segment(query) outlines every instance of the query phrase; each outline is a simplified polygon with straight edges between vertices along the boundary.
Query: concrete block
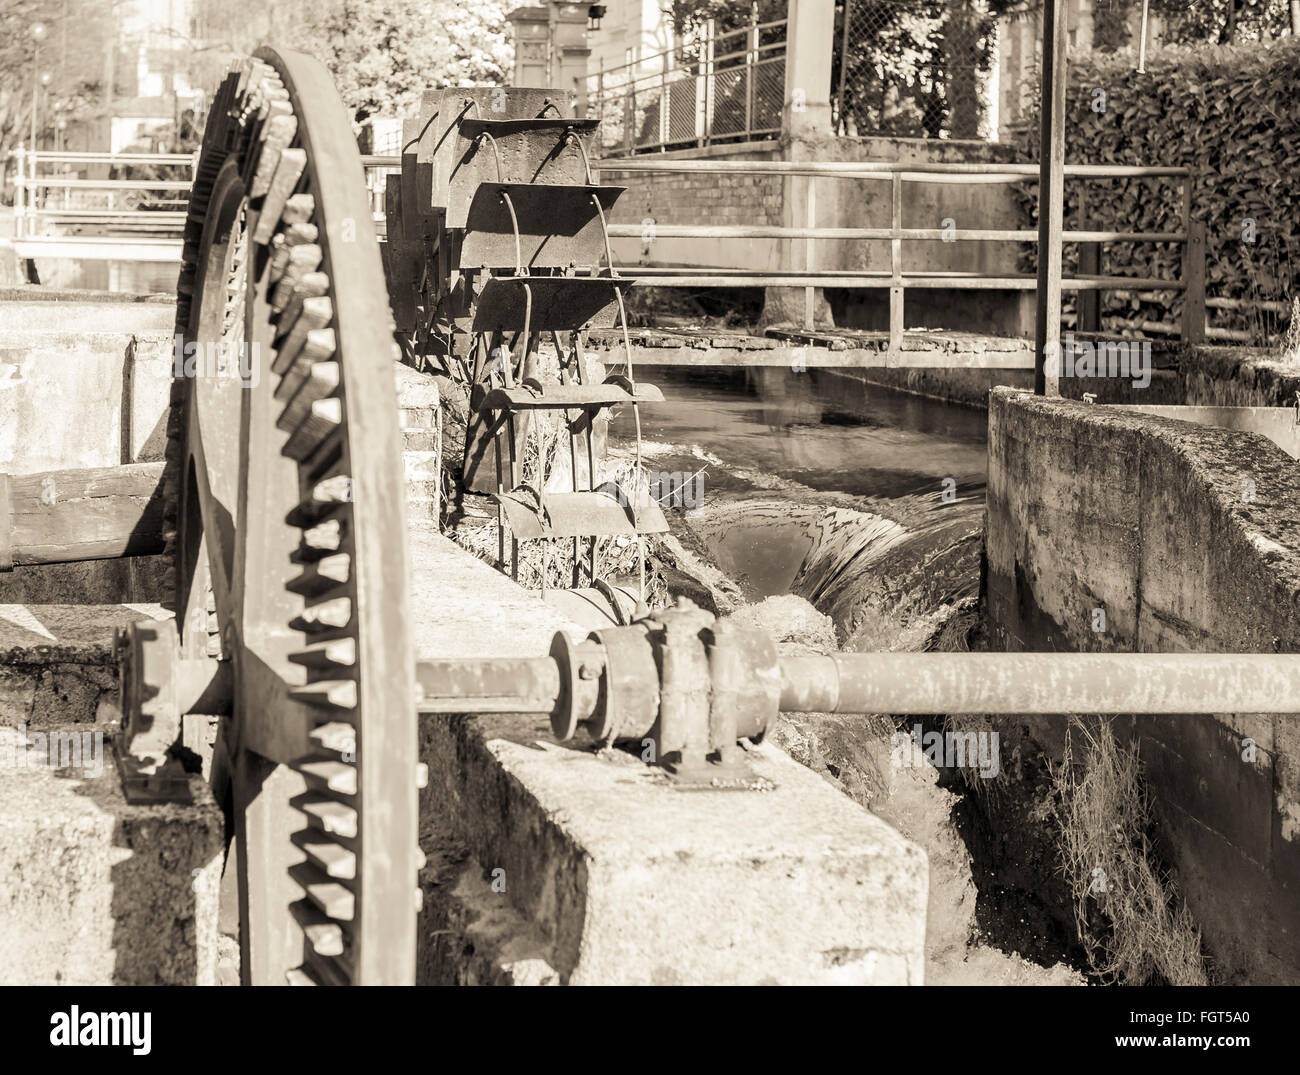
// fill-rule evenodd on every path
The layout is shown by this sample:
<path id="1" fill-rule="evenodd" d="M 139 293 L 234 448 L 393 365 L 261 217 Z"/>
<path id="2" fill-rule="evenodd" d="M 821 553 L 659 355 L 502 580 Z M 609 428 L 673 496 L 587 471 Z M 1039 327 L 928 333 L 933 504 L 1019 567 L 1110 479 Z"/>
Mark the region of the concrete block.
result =
<path id="1" fill-rule="evenodd" d="M 540 960 L 565 984 L 922 984 L 928 871 L 924 852 L 778 749 L 764 744 L 747 755 L 765 791 L 678 791 L 664 774 L 619 749 L 597 753 L 589 743 L 555 744 L 546 721 L 524 716 L 483 717 L 431 716 L 421 720 L 421 757 L 431 770 L 420 813 L 437 830 L 425 837 L 431 864 L 448 837 L 462 849 L 464 864 L 451 882 L 430 886 L 431 913 L 465 946 L 478 950 L 466 931 L 472 923 L 509 942 L 516 962 Z M 581 638 L 587 632 L 431 529 L 411 528 L 412 606 L 417 616 L 416 647 L 419 657 L 543 655 L 556 628 Z M 434 955 L 424 965 L 484 981 L 484 968 Z"/>
<path id="2" fill-rule="evenodd" d="M 0 728 L 0 981 L 7 985 L 155 985 L 214 984 L 216 968 L 218 889 L 224 842 L 221 813 L 201 777 L 191 777 L 192 805 L 130 806 L 123 800 L 108 738 L 76 725 L 36 734 L 52 737 L 44 745 L 10 728 Z M 44 763 L 40 753 L 62 733 L 100 746 L 82 751 L 80 766 Z"/>

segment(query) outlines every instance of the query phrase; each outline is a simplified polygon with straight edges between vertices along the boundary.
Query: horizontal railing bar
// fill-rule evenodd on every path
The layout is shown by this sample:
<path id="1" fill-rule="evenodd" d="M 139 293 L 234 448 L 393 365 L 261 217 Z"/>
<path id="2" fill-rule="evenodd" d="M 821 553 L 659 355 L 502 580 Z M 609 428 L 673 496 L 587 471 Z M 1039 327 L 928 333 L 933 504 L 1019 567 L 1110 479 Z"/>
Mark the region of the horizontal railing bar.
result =
<path id="1" fill-rule="evenodd" d="M 805 238 L 830 240 L 893 239 L 959 241 L 1007 241 L 1038 242 L 1039 233 L 1035 230 L 1017 229 L 925 229 L 794 227 L 767 225 L 666 225 L 656 223 L 653 228 L 655 238 Z M 1107 242 L 1116 241 L 1181 243 L 1187 241 L 1184 233 L 1136 233 L 1105 231 L 1066 231 L 1061 235 L 1065 242 Z M 646 228 L 635 224 L 615 224 L 608 227 L 610 238 L 640 237 Z"/>
<path id="2" fill-rule="evenodd" d="M 79 260 L 143 261 L 165 263 L 181 260 L 182 240 L 178 238 L 86 237 L 71 236 L 59 238 L 16 238 L 11 242 L 19 258 L 43 258 Z"/>
<path id="3" fill-rule="evenodd" d="M 788 174 L 851 178 L 871 178 L 902 173 L 951 176 L 958 175 L 1001 175 L 1036 178 L 1040 172 L 1037 164 L 971 162 L 804 162 L 782 161 L 701 161 L 693 160 L 649 161 L 638 158 L 609 158 L 592 163 L 595 170 L 683 173 L 728 174 Z M 1065 165 L 1065 176 L 1090 178 L 1189 177 L 1190 170 L 1183 167 L 1101 165 Z"/>
<path id="4" fill-rule="evenodd" d="M 67 178 L 56 176 L 27 176 L 24 184 L 29 188 L 36 187 L 80 189 L 128 190 L 137 189 L 149 189 L 189 191 L 193 185 L 190 181 L 145 179 L 137 180 L 103 180 L 72 178 Z"/>
<path id="5" fill-rule="evenodd" d="M 44 151 L 35 152 L 26 150 L 21 153 L 28 160 L 38 164 L 42 162 L 65 163 L 141 164 L 146 163 L 180 166 L 193 166 L 194 156 L 190 154 L 149 154 L 127 153 L 118 154 L 100 153 L 52 153 Z M 18 156 L 19 150 L 11 150 L 9 155 Z"/>
<path id="6" fill-rule="evenodd" d="M 893 278 L 888 271 L 795 271 L 770 273 L 750 273 L 732 270 L 714 273 L 707 270 L 637 267 L 628 271 L 629 276 L 645 284 L 658 287 L 805 287 L 811 284 L 827 287 L 886 288 L 892 286 Z M 904 273 L 899 282 L 906 288 L 919 289 L 997 290 L 1036 290 L 1036 276 L 985 276 L 978 273 L 927 273 Z M 1176 291 L 1186 289 L 1183 282 L 1144 278 L 1084 276 L 1062 278 L 1062 290 L 1073 291 L 1088 290 L 1107 291 L 1123 288 L 1136 291 Z"/>

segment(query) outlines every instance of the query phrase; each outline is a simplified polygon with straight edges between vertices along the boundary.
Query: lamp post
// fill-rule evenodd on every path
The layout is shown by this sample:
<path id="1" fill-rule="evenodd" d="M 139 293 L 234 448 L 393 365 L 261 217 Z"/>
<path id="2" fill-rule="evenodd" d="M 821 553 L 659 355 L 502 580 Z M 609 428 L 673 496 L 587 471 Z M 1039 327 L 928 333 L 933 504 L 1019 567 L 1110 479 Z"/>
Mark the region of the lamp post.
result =
<path id="1" fill-rule="evenodd" d="M 48 71 L 40 73 L 39 84 L 44 93 L 43 98 L 48 110 L 49 106 L 49 88 L 53 80 L 53 75 Z M 41 132 L 38 127 L 37 136 Z M 37 148 L 34 142 L 33 149 Z"/>
<path id="2" fill-rule="evenodd" d="M 40 45 L 45 39 L 47 35 L 47 30 L 44 24 L 38 22 L 32 26 L 30 32 L 35 45 L 33 64 L 33 100 L 31 124 L 31 145 L 34 152 L 36 148 L 37 134 L 37 117 L 39 86 L 38 72 L 40 52 Z"/>

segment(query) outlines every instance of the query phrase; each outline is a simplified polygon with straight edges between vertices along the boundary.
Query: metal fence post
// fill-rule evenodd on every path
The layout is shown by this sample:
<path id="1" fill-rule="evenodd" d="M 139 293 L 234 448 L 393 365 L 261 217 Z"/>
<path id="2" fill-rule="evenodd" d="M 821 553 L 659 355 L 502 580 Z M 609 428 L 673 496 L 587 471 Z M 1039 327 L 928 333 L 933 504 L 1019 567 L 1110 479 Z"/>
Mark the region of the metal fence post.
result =
<path id="1" fill-rule="evenodd" d="M 1187 227 L 1187 240 L 1184 247 L 1183 270 L 1182 274 L 1185 287 L 1182 326 L 1182 339 L 1191 344 L 1203 343 L 1206 338 L 1205 250 L 1206 226 L 1203 221 L 1192 220 Z"/>
<path id="2" fill-rule="evenodd" d="M 1034 390 L 1036 394 L 1059 395 L 1062 235 L 1065 105 L 1067 85 L 1067 25 L 1063 0 L 1045 0 L 1043 24 L 1043 55 L 1041 75 L 1039 221 Z M 1047 358 L 1049 350 L 1057 355 L 1053 370 L 1048 373 Z"/>
<path id="3" fill-rule="evenodd" d="M 806 227 L 810 229 L 816 227 L 816 200 L 815 189 L 816 177 L 808 176 L 806 182 Z M 815 308 L 816 288 L 811 285 L 805 288 L 805 328 L 811 332 L 815 326 Z M 805 239 L 804 269 L 810 274 L 815 270 L 816 259 L 815 240 L 810 236 Z"/>
<path id="4" fill-rule="evenodd" d="M 1100 331 L 1101 292 L 1097 290 L 1081 290 L 1076 293 L 1077 331 L 1094 333 Z M 1101 242 L 1081 242 L 1079 246 L 1079 272 L 1080 276 L 1093 275 L 1100 275 L 1101 255 Z M 1088 225 L 1086 195 L 1086 184 L 1080 193 L 1079 220 L 1079 230 L 1087 230 Z"/>
<path id="5" fill-rule="evenodd" d="M 707 146 L 710 142 L 712 130 L 712 115 L 714 99 L 715 57 L 715 23 L 710 19 L 704 60 L 703 83 L 703 111 L 702 134 L 703 145 Z"/>
<path id="6" fill-rule="evenodd" d="M 750 138 L 754 125 L 754 105 L 755 101 L 759 41 L 757 15 L 751 10 L 751 23 L 747 36 L 747 51 L 745 67 L 745 109 L 744 134 L 746 138 Z"/>
<path id="7" fill-rule="evenodd" d="M 891 177 L 891 282 L 889 300 L 889 350 L 892 358 L 897 359 L 902 353 L 904 330 L 904 289 L 902 263 L 902 172 L 894 171 Z"/>
<path id="8" fill-rule="evenodd" d="M 25 147 L 20 143 L 14 154 L 16 160 L 15 185 L 15 238 L 25 238 L 24 230 L 26 211 L 25 186 Z"/>
<path id="9" fill-rule="evenodd" d="M 836 92 L 836 110 L 834 132 L 844 134 L 848 133 L 846 118 L 844 112 L 844 94 L 847 77 L 848 43 L 853 0 L 844 0 L 843 21 L 840 55 L 839 82 Z"/>

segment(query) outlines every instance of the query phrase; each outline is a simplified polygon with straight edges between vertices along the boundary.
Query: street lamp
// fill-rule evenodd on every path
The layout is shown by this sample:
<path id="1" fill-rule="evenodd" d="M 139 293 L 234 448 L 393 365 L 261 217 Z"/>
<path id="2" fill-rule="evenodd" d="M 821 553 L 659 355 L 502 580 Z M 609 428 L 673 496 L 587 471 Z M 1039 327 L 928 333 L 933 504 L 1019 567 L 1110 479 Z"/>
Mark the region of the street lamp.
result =
<path id="1" fill-rule="evenodd" d="M 47 35 L 47 29 L 43 24 L 38 22 L 32 26 L 30 32 L 35 45 L 33 61 L 33 104 L 31 124 L 31 146 L 34 152 L 36 148 L 37 132 L 37 116 L 39 85 L 37 74 L 39 65 L 40 45 L 45 39 Z"/>

